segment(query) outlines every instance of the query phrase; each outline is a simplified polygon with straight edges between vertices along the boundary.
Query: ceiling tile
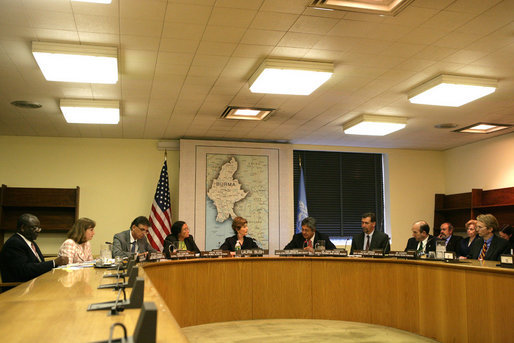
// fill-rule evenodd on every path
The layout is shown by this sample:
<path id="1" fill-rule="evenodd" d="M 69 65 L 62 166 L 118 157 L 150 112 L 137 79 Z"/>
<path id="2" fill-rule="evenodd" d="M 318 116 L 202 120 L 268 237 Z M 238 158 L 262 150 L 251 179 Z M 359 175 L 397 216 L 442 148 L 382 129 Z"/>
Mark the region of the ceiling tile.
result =
<path id="1" fill-rule="evenodd" d="M 124 0 L 120 2 L 120 16 L 123 18 L 135 18 L 139 20 L 147 19 L 148 20 L 161 21 L 164 19 L 165 9 L 167 4 L 163 1 L 159 1 L 147 0 L 143 1 L 137 0 Z"/>
<path id="2" fill-rule="evenodd" d="M 286 33 L 283 31 L 274 31 L 266 30 L 248 29 L 244 34 L 243 38 L 241 39 L 241 43 L 249 44 L 262 45 L 276 45 L 284 35 Z"/>
<path id="3" fill-rule="evenodd" d="M 261 8 L 264 11 L 273 11 L 278 12 L 291 13 L 300 14 L 305 10 L 306 6 L 306 0 L 282 0 L 278 1 L 270 0 L 265 0 Z"/>
<path id="4" fill-rule="evenodd" d="M 75 21 L 73 15 L 71 11 L 66 13 L 64 12 L 57 12 L 37 10 L 32 10 L 27 12 L 30 22 L 30 26 L 33 28 L 37 28 L 67 30 L 72 30 L 76 29 L 75 25 Z"/>
<path id="5" fill-rule="evenodd" d="M 174 22 L 181 23 L 202 25 L 206 25 L 213 9 L 209 6 L 195 5 L 188 1 L 188 4 L 176 3 L 169 3 L 166 9 L 165 22 Z"/>
<path id="6" fill-rule="evenodd" d="M 277 46 L 289 47 L 304 48 L 310 48 L 314 46 L 323 36 L 319 35 L 308 34 L 302 33 L 290 32 L 286 33 Z"/>
<path id="7" fill-rule="evenodd" d="M 215 7 L 211 15 L 209 20 L 208 25 L 236 27 L 245 28 L 249 26 L 258 11 L 251 10 L 231 8 Z"/>
<path id="8" fill-rule="evenodd" d="M 286 31 L 290 29 L 298 18 L 298 15 L 282 13 L 272 12 L 261 12 L 260 10 L 250 26 L 250 28 L 254 29 L 269 30 L 282 31 Z"/>
<path id="9" fill-rule="evenodd" d="M 78 31 L 100 33 L 104 33 L 119 34 L 119 21 L 117 17 L 95 16 L 91 15 L 77 14 L 73 17 L 75 17 L 76 26 Z"/>
<path id="10" fill-rule="evenodd" d="M 218 26 L 207 26 L 203 38 L 206 41 L 221 42 L 232 43 L 236 43 L 240 41 L 242 37 L 245 32 L 245 30 L 241 28 L 230 27 Z"/>
<path id="11" fill-rule="evenodd" d="M 161 35 L 163 23 L 162 22 L 151 20 L 142 20 L 130 18 L 120 18 L 120 33 L 124 35 L 136 35 L 156 37 L 160 37 Z"/>
<path id="12" fill-rule="evenodd" d="M 327 34 L 336 27 L 339 21 L 338 19 L 317 17 L 313 16 L 300 16 L 291 28 L 291 31 L 296 32 L 316 34 Z"/>

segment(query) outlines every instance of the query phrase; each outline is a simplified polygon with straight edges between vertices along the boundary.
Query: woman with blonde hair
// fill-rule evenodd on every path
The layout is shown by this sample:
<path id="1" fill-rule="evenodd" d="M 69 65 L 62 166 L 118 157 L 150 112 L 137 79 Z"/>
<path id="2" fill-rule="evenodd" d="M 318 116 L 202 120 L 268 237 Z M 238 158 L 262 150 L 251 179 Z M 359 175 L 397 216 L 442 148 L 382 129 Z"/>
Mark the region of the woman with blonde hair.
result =
<path id="1" fill-rule="evenodd" d="M 90 241 L 93 237 L 95 233 L 94 229 L 96 225 L 95 221 L 88 218 L 79 218 L 74 224 L 67 234 L 68 239 L 64 241 L 60 248 L 58 255 L 61 256 L 67 256 L 69 260 L 69 263 L 76 263 L 93 260 L 92 252 L 90 244 Z"/>
<path id="2" fill-rule="evenodd" d="M 467 222 L 466 222 L 465 226 L 468 237 L 465 238 L 460 241 L 460 248 L 459 255 L 462 256 L 467 256 L 470 252 L 472 244 L 477 237 L 478 237 L 477 226 L 477 221 L 472 219 Z"/>

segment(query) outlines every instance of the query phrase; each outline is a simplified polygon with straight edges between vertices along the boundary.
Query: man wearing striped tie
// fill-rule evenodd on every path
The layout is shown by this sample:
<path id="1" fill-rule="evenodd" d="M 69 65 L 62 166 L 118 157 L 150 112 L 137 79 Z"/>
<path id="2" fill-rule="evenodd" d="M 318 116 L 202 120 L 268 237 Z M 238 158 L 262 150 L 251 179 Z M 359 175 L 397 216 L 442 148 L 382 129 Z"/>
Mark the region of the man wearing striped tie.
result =
<path id="1" fill-rule="evenodd" d="M 485 214 L 477 216 L 477 230 L 480 237 L 473 242 L 470 252 L 467 258 L 475 259 L 499 261 L 502 254 L 508 254 L 510 250 L 508 241 L 495 235 L 495 233 L 498 229 L 499 225 L 497 219 L 491 214 Z"/>

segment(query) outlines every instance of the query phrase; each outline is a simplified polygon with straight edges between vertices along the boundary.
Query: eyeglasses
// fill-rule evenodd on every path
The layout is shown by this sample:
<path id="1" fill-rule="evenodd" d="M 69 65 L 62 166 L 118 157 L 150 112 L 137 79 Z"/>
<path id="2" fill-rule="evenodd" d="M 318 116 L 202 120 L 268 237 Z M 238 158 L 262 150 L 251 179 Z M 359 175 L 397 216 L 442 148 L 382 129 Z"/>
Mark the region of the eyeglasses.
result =
<path id="1" fill-rule="evenodd" d="M 39 233 L 40 231 L 41 233 L 42 229 L 40 226 L 36 225 L 33 225 L 28 227 L 35 232 Z"/>
<path id="2" fill-rule="evenodd" d="M 148 228 L 147 227 L 143 227 L 137 226 L 138 229 L 142 232 L 146 233 L 148 232 Z"/>

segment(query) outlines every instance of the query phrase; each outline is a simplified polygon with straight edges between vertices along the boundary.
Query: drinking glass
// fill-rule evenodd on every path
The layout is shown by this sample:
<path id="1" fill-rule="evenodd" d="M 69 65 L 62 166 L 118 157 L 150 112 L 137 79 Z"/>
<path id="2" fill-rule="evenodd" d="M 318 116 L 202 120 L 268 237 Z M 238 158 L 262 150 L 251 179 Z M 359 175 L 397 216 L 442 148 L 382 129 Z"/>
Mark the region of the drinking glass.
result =
<path id="1" fill-rule="evenodd" d="M 325 250 L 325 241 L 323 240 L 318 240 L 316 244 L 315 245 L 315 249 L 318 250 L 322 251 Z"/>

